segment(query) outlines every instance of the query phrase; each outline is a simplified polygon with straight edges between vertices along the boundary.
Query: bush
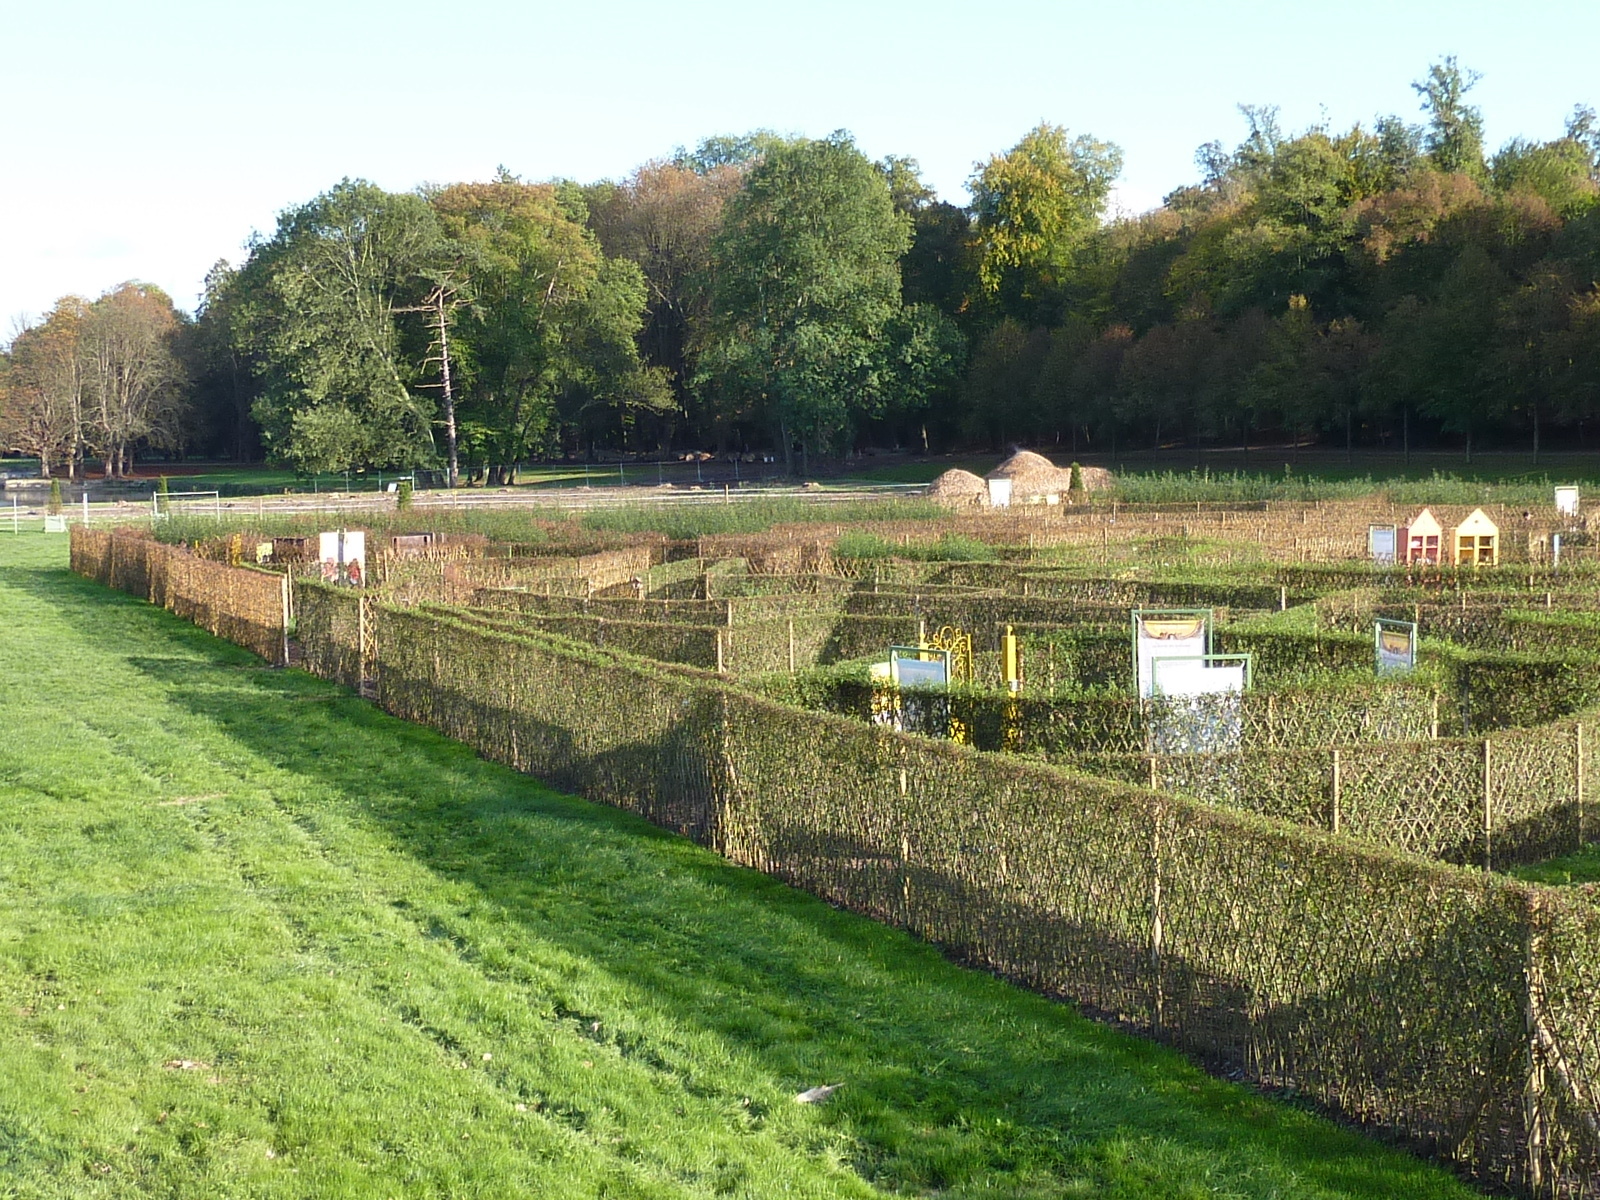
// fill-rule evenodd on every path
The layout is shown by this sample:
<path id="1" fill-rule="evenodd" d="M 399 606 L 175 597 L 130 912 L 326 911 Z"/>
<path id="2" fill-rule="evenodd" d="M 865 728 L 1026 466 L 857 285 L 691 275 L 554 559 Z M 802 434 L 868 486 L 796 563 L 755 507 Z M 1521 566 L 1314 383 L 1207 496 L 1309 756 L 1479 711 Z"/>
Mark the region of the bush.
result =
<path id="1" fill-rule="evenodd" d="M 398 483 L 396 490 L 396 510 L 403 512 L 409 510 L 412 504 L 413 496 L 413 483 L 409 480 L 403 480 Z"/>
<path id="2" fill-rule="evenodd" d="M 60 479 L 52 479 L 47 507 L 47 511 L 52 515 L 59 515 L 63 509 L 63 496 Z"/>

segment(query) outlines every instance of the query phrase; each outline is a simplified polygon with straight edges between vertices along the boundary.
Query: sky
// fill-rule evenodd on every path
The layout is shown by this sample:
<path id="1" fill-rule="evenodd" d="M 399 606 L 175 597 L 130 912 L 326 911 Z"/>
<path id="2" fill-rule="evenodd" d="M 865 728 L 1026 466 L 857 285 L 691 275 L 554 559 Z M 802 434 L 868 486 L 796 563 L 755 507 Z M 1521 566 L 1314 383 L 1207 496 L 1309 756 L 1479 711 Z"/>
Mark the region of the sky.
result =
<path id="1" fill-rule="evenodd" d="M 1277 104 L 1288 131 L 1326 121 L 1339 128 L 1389 112 L 1421 121 L 1411 83 L 1447 54 L 1483 76 L 1470 98 L 1483 109 L 1491 149 L 1513 136 L 1556 138 L 1575 102 L 1600 106 L 1600 1 L 1552 0 L 1533 8 L 1476 0 L 1347 0 L 1326 4 L 1160 2 L 816 0 L 791 6 L 710 0 L 590 0 L 590 4 L 469 0 L 281 0 L 277 3 L 63 0 L 0 10 L 0 90 L 6 187 L 0 188 L 0 341 L 67 293 L 93 297 L 131 278 L 156 284 L 193 312 L 208 268 L 219 259 L 241 262 L 252 233 L 270 234 L 278 213 L 352 176 L 392 189 L 491 177 L 499 165 L 528 180 L 622 178 L 639 164 L 710 136 L 762 128 L 815 137 L 846 128 L 869 156 L 913 156 L 942 198 L 963 204 L 974 164 L 1006 150 L 1042 120 L 1121 145 L 1126 161 L 1113 201 L 1119 211 L 1141 212 L 1196 175 L 1194 150 L 1213 138 L 1235 145 L 1245 133 L 1237 104 Z"/>

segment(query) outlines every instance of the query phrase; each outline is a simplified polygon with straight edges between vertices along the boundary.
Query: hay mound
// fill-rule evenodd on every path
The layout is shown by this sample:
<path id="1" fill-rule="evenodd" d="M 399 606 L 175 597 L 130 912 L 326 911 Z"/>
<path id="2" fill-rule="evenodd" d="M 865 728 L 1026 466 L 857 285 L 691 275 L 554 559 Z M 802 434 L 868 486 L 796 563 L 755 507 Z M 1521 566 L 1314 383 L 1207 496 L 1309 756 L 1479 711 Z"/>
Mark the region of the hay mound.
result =
<path id="1" fill-rule="evenodd" d="M 1011 503 L 1016 504 L 1042 503 L 1050 496 L 1063 497 L 1069 493 L 1070 471 L 1058 467 L 1044 456 L 1028 451 L 1018 451 L 989 474 L 988 479 L 1009 479 L 1011 483 Z"/>
<path id="2" fill-rule="evenodd" d="M 1111 489 L 1115 484 L 1115 479 L 1111 471 L 1098 467 L 1080 467 L 1080 478 L 1084 492 Z"/>
<path id="3" fill-rule="evenodd" d="M 937 503 L 951 507 L 982 506 L 988 503 L 988 489 L 984 479 L 970 472 L 960 469 L 949 469 L 931 483 L 926 493 L 928 497 Z"/>

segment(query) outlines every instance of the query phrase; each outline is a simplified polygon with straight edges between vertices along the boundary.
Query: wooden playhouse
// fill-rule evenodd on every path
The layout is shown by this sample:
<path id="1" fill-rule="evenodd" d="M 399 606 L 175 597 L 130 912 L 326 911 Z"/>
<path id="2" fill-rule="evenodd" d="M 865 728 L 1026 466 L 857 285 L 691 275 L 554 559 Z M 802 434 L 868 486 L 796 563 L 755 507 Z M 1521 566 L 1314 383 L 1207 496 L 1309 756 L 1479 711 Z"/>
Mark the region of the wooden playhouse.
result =
<path id="1" fill-rule="evenodd" d="M 1455 513 L 1442 508 L 1438 516 L 1429 508 L 1425 508 L 1397 531 L 1396 545 L 1398 561 L 1408 564 L 1452 564 L 1460 566 L 1494 566 L 1500 561 L 1500 530 L 1480 507 Z"/>

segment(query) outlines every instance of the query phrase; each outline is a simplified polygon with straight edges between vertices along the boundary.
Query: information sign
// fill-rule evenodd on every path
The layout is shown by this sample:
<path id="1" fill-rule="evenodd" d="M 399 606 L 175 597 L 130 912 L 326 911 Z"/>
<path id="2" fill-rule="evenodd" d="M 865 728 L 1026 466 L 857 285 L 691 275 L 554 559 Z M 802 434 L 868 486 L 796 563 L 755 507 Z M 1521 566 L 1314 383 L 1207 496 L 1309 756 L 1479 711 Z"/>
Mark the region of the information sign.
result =
<path id="1" fill-rule="evenodd" d="M 1378 674 L 1409 672 L 1416 667 L 1417 625 L 1412 622 L 1379 618 L 1375 623 L 1375 638 L 1376 670 Z"/>
<path id="2" fill-rule="evenodd" d="M 1136 609 L 1132 613 L 1136 686 L 1139 697 L 1147 699 L 1153 694 L 1154 680 L 1151 662 L 1152 658 L 1197 658 L 1210 654 L 1212 613 L 1210 609 L 1157 610 Z"/>

